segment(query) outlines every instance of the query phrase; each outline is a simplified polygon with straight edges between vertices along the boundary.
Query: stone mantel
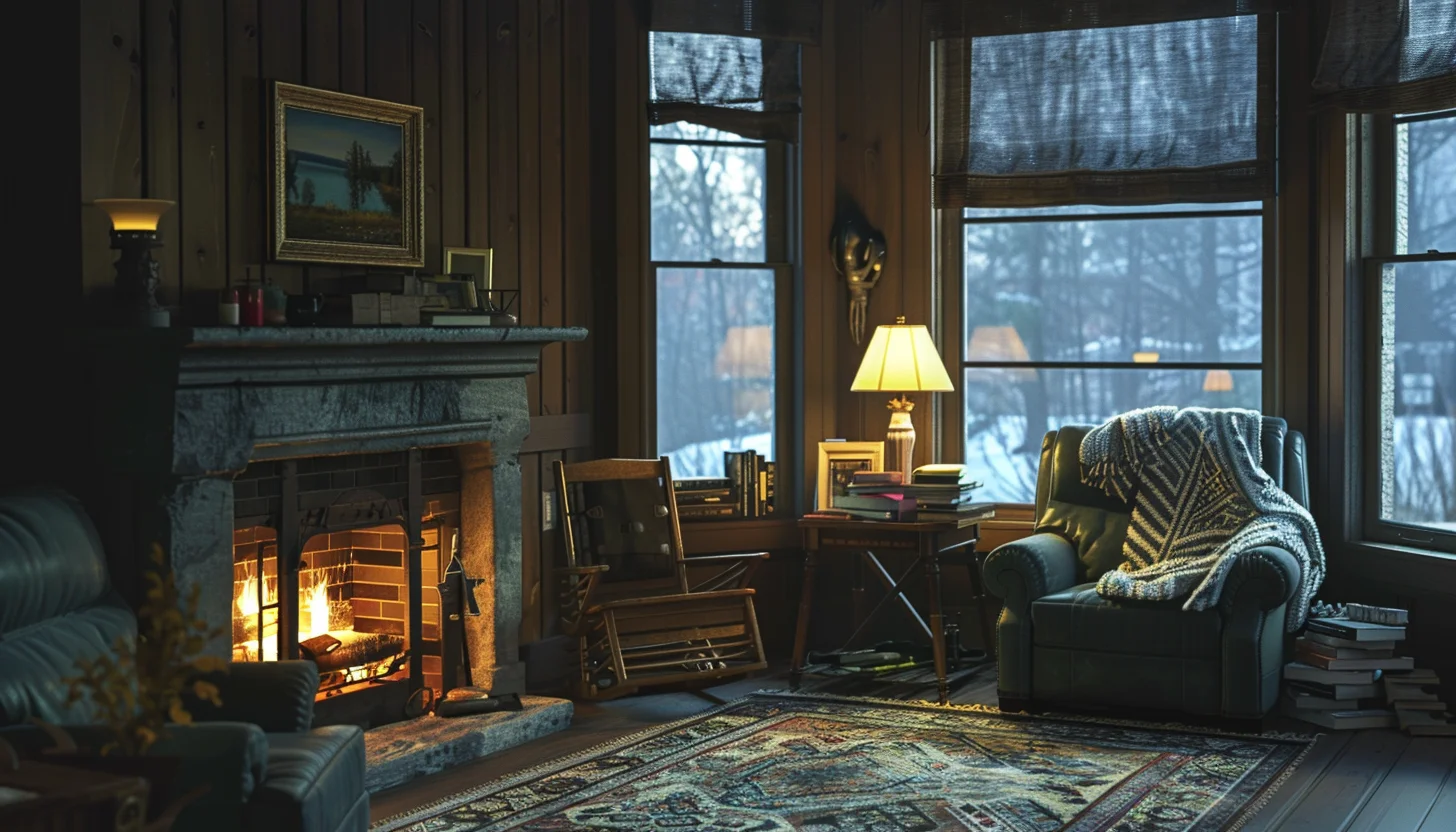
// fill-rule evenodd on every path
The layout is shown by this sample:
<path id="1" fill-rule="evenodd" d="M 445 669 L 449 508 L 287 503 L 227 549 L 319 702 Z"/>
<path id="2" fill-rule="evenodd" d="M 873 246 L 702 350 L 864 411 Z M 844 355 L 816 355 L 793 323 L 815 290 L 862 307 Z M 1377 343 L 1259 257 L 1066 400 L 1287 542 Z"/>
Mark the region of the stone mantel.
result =
<path id="1" fill-rule="evenodd" d="M 86 337 L 91 346 L 95 460 L 110 484 L 100 522 L 114 564 L 135 564 L 143 547 L 154 541 L 163 544 L 181 583 L 202 586 L 204 616 L 212 624 L 230 624 L 232 594 L 233 477 L 253 461 L 355 453 L 394 452 L 426 447 L 459 446 L 462 474 L 462 537 L 471 574 L 495 576 L 494 655 L 472 656 L 472 667 L 495 667 L 498 689 L 519 689 L 518 638 L 520 620 L 521 480 L 517 456 L 530 424 L 525 378 L 538 370 L 541 350 L 551 343 L 585 340 L 582 328 L 505 327 L 495 328 L 356 327 L 352 328 L 214 327 L 94 332 Z"/>

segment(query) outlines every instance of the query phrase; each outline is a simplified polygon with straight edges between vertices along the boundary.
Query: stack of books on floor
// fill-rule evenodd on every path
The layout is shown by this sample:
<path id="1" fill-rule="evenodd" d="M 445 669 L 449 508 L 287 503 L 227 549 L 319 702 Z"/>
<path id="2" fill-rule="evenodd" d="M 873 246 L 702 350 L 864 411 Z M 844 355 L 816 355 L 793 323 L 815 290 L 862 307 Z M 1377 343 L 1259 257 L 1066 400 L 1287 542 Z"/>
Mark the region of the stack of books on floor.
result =
<path id="1" fill-rule="evenodd" d="M 1394 655 L 1406 636 L 1408 613 L 1404 609 L 1351 604 L 1309 619 L 1305 633 L 1296 640 L 1295 660 L 1285 666 L 1285 713 L 1298 719 L 1337 730 L 1397 727 L 1414 736 L 1456 736 L 1456 720 L 1440 697 L 1438 676 L 1433 670 L 1417 667 L 1411 657 Z"/>
<path id="2" fill-rule="evenodd" d="M 674 478 L 673 487 L 680 521 L 715 520 L 771 517 L 775 510 L 776 464 L 751 450 L 724 453 L 725 477 L 698 477 Z"/>
<path id="3" fill-rule="evenodd" d="M 914 522 L 949 522 L 982 519 L 992 514 L 993 504 L 972 502 L 971 495 L 982 484 L 970 480 L 961 465 L 926 465 L 914 470 L 910 483 L 904 483 L 902 472 L 854 472 L 845 493 L 833 496 L 830 508 L 810 516 L 841 517 L 887 521 Z"/>
<path id="4" fill-rule="evenodd" d="M 1304 633 L 1295 642 L 1295 660 L 1284 665 L 1285 712 L 1294 718 L 1335 730 L 1397 727 L 1397 713 L 1386 701 L 1383 679 L 1396 678 L 1415 669 L 1412 657 L 1394 655 L 1398 644 L 1406 638 L 1405 611 L 1352 604 L 1336 615 L 1310 617 Z"/>

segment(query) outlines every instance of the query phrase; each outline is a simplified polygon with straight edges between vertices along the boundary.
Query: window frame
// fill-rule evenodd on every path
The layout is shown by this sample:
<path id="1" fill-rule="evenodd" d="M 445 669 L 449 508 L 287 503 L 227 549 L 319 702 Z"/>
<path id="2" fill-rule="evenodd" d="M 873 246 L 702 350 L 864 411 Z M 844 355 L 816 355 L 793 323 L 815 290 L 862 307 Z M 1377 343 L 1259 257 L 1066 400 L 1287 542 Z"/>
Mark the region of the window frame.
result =
<path id="1" fill-rule="evenodd" d="M 1351 458 L 1361 461 L 1361 470 L 1352 477 L 1351 485 L 1358 495 L 1355 519 L 1359 537 L 1364 540 L 1456 555 L 1456 533 L 1381 518 L 1381 493 L 1383 474 L 1381 465 L 1382 389 L 1381 380 L 1384 370 L 1380 348 L 1384 318 L 1382 311 L 1382 268 L 1388 264 L 1427 262 L 1456 262 L 1456 252 L 1396 254 L 1396 130 L 1397 124 L 1456 116 L 1456 109 L 1404 117 L 1382 114 L 1360 116 L 1354 151 L 1357 173 L 1357 201 L 1360 217 L 1353 231 L 1356 250 L 1351 267 L 1355 284 L 1354 329 L 1361 337 L 1347 345 L 1348 388 L 1358 392 L 1360 423 L 1351 433 Z"/>
<path id="2" fill-rule="evenodd" d="M 797 381 L 793 334 L 799 319 L 794 304 L 799 246 L 798 206 L 800 202 L 797 146 L 786 142 L 771 140 L 701 140 L 654 137 L 643 108 L 643 186 L 644 264 L 642 276 L 644 303 L 642 346 L 646 365 L 643 382 L 645 443 L 652 456 L 665 455 L 658 443 L 657 317 L 658 313 L 657 283 L 659 269 L 772 270 L 774 282 L 774 330 L 773 431 L 777 489 L 775 516 L 791 516 L 795 491 L 796 425 L 795 392 Z M 687 260 L 654 260 L 652 255 L 651 180 L 652 151 L 655 145 L 672 145 L 760 147 L 765 148 L 764 203 L 765 256 L 763 261 Z M 734 518 L 730 523 L 754 518 Z M 648 31 L 643 44 L 651 39 Z"/>

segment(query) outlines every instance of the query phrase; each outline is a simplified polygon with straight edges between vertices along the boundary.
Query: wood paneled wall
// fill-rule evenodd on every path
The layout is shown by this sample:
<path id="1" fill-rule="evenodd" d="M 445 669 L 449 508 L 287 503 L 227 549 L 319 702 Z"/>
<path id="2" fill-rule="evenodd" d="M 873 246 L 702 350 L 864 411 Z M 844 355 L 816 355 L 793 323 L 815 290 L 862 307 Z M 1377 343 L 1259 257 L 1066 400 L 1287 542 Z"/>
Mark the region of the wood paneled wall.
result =
<path id="1" fill-rule="evenodd" d="M 80 39 L 80 201 L 106 197 L 163 197 L 179 202 L 163 221 L 162 269 L 165 301 L 181 309 L 181 324 L 214 324 L 218 291 L 253 274 L 293 292 L 306 291 L 311 279 L 337 268 L 267 262 L 266 147 L 269 82 L 278 80 L 422 106 L 425 110 L 426 271 L 440 271 L 445 246 L 493 247 L 495 287 L 520 290 L 518 311 L 523 324 L 594 326 L 593 286 L 601 283 L 591 211 L 591 0 L 82 0 Z M 548 347 L 528 387 L 536 432 L 520 459 L 524 484 L 524 642 L 540 638 L 554 627 L 548 580 L 556 542 L 542 530 L 540 490 L 549 488 L 552 460 L 589 451 L 595 383 L 589 343 Z M 94 309 L 104 306 L 113 278 L 106 217 L 92 206 L 81 209 L 81 262 L 72 291 Z"/>

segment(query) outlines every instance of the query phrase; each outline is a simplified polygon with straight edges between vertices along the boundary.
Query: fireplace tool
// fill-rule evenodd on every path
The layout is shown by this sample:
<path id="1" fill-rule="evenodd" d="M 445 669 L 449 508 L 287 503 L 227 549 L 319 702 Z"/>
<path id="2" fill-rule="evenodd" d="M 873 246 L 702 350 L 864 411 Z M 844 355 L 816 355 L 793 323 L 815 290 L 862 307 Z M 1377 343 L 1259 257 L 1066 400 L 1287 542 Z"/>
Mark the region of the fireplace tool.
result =
<path id="1" fill-rule="evenodd" d="M 434 711 L 441 717 L 462 716 L 504 710 L 521 710 L 522 704 L 517 694 L 496 695 L 470 685 L 460 686 L 459 670 L 463 668 L 467 683 L 472 677 L 469 649 L 466 641 L 465 616 L 479 617 L 482 613 L 475 594 L 476 588 L 485 580 L 469 577 L 460 558 L 458 532 L 453 536 L 451 560 L 438 587 L 442 618 L 442 692 Z"/>

